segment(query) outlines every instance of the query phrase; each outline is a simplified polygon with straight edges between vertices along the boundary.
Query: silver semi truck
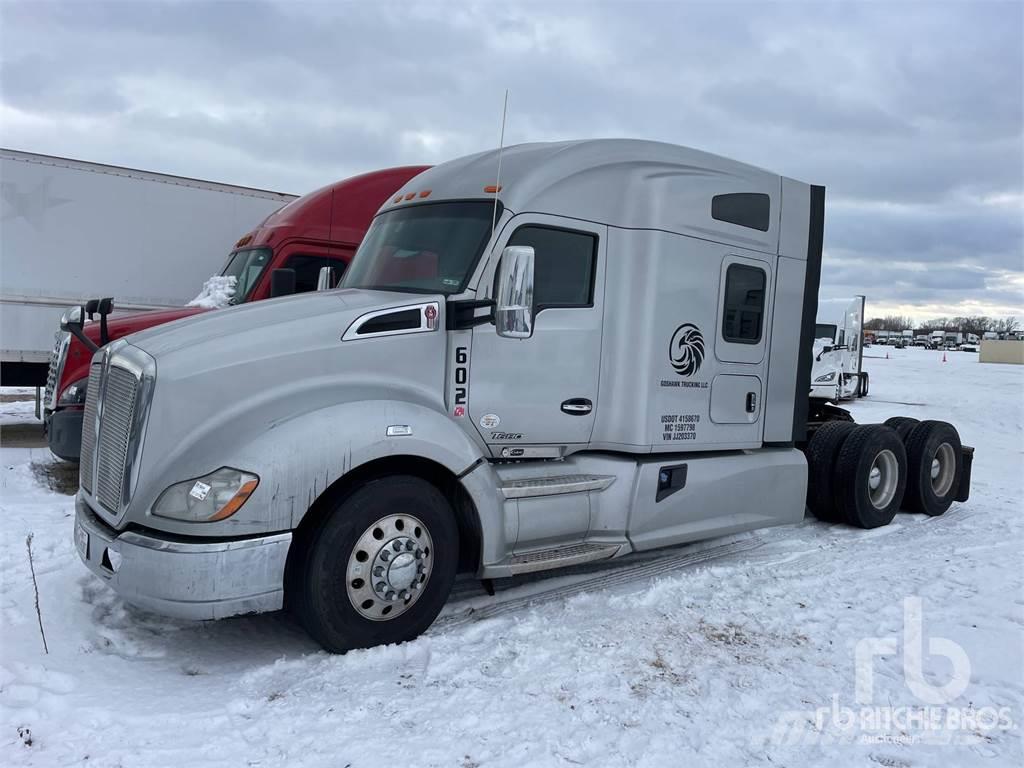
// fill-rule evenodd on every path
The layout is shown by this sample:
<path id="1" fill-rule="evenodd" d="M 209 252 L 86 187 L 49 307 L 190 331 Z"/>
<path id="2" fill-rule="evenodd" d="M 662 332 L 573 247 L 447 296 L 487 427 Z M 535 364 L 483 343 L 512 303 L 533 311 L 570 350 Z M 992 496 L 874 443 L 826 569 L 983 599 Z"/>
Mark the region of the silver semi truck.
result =
<path id="1" fill-rule="evenodd" d="M 75 533 L 81 559 L 129 602 L 168 615 L 204 619 L 290 607 L 317 640 L 332 652 L 411 639 L 426 629 L 441 610 L 458 571 L 493 580 L 803 519 L 806 505 L 818 516 L 865 527 L 887 524 L 901 506 L 938 515 L 969 488 L 969 454 L 950 425 L 934 422 L 900 426 L 855 426 L 845 410 L 808 398 L 823 230 L 825 190 L 714 155 L 666 144 L 627 139 L 520 145 L 503 151 L 490 151 L 447 162 L 416 177 L 380 209 L 339 289 L 239 306 L 142 332 L 109 345 L 94 357 L 89 378 Z"/>

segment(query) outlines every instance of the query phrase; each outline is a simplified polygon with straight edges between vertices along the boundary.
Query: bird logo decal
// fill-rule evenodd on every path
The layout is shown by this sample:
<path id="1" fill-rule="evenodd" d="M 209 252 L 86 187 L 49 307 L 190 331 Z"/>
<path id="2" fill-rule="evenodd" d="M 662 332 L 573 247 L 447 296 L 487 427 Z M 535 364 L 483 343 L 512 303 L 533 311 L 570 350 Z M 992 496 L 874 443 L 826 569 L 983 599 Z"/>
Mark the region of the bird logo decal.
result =
<path id="1" fill-rule="evenodd" d="M 669 356 L 672 367 L 680 376 L 691 376 L 697 373 L 703 361 L 705 353 L 705 346 L 703 337 L 698 327 L 692 324 L 684 323 L 675 330 L 670 343 Z"/>

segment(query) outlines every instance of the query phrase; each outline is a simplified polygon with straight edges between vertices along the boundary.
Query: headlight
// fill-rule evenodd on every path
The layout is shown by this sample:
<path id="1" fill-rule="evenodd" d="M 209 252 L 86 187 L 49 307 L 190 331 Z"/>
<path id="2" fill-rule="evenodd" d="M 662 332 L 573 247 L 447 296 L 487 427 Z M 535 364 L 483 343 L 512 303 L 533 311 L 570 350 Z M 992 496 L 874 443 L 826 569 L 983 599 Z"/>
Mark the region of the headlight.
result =
<path id="1" fill-rule="evenodd" d="M 239 510 L 257 487 L 260 480 L 256 475 L 235 469 L 223 467 L 205 476 L 177 483 L 164 490 L 153 507 L 153 515 L 192 522 L 212 522 L 226 519 Z"/>
<path id="2" fill-rule="evenodd" d="M 833 371 L 826 374 L 815 378 L 814 383 L 827 383 L 832 381 L 835 379 L 836 373 Z"/>
<path id="3" fill-rule="evenodd" d="M 59 406 L 77 406 L 84 405 L 87 393 L 87 378 L 82 378 L 69 385 L 62 393 L 59 398 L 57 404 Z"/>

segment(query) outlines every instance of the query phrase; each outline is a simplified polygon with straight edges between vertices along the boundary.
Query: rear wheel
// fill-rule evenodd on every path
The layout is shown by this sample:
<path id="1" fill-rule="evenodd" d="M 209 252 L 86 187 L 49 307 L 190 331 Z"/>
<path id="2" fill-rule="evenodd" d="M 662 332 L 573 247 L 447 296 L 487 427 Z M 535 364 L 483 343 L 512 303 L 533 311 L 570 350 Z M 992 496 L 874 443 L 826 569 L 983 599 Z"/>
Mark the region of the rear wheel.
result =
<path id="1" fill-rule="evenodd" d="M 808 490 L 807 503 L 812 512 L 817 518 L 829 522 L 840 522 L 842 519 L 836 508 L 833 486 L 834 466 L 840 448 L 846 438 L 856 426 L 853 422 L 841 421 L 829 421 L 817 429 L 808 445 L 806 453 L 808 464 Z"/>
<path id="2" fill-rule="evenodd" d="M 885 425 L 893 428 L 905 444 L 907 436 L 913 428 L 917 426 L 920 422 L 916 419 L 909 417 L 891 417 L 884 422 Z"/>
<path id="3" fill-rule="evenodd" d="M 859 379 L 858 386 L 858 397 L 867 397 L 869 390 L 869 374 L 865 371 L 858 374 Z"/>
<path id="4" fill-rule="evenodd" d="M 962 459 L 961 442 L 956 429 L 948 423 L 939 421 L 923 421 L 916 425 L 905 438 L 908 456 L 909 472 L 905 505 L 908 510 L 935 516 L 943 514 L 955 499 L 958 491 L 962 470 Z"/>
<path id="5" fill-rule="evenodd" d="M 329 651 L 337 652 L 411 640 L 428 628 L 443 607 L 454 581 L 459 552 L 458 531 L 450 505 L 437 488 L 421 478 L 410 476 L 390 476 L 371 481 L 339 502 L 315 532 L 297 540 L 289 583 L 289 602 L 306 630 Z"/>
<path id="6" fill-rule="evenodd" d="M 863 528 L 874 528 L 890 523 L 903 500 L 907 479 L 907 460 L 904 445 L 893 428 L 883 425 L 863 425 L 855 428 L 843 443 L 835 464 L 835 482 L 836 506 L 848 524 Z"/>

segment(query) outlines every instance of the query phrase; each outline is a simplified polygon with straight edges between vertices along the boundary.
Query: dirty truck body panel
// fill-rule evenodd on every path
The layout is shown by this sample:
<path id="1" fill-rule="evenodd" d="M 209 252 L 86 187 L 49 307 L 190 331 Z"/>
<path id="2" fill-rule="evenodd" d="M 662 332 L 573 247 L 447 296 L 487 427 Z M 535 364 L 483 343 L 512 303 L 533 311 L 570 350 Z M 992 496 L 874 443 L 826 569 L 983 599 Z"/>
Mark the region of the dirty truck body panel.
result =
<path id="1" fill-rule="evenodd" d="M 506 147 L 496 185 L 497 153 L 487 152 L 439 165 L 409 182 L 380 209 L 339 290 L 224 309 L 131 336 L 101 351 L 92 362 L 78 506 L 79 547 L 85 562 L 129 600 L 178 615 L 209 618 L 282 606 L 286 567 L 321 501 L 375 464 L 430 466 L 462 494 L 477 544 L 473 566 L 479 577 L 502 577 L 802 519 L 808 466 L 795 444 L 805 439 L 810 346 L 816 310 L 824 190 L 703 152 L 654 142 L 596 140 Z M 531 332 L 521 339 L 499 334 L 486 303 L 494 299 L 502 254 L 531 247 L 536 269 Z M 163 516 L 158 508 L 179 486 L 201 502 L 221 468 L 250 482 L 242 506 L 228 516 L 203 522 Z M 236 577 L 220 592 L 212 575 L 237 568 L 259 573 L 248 592 Z M 155 551 L 160 584 L 138 573 Z"/>

